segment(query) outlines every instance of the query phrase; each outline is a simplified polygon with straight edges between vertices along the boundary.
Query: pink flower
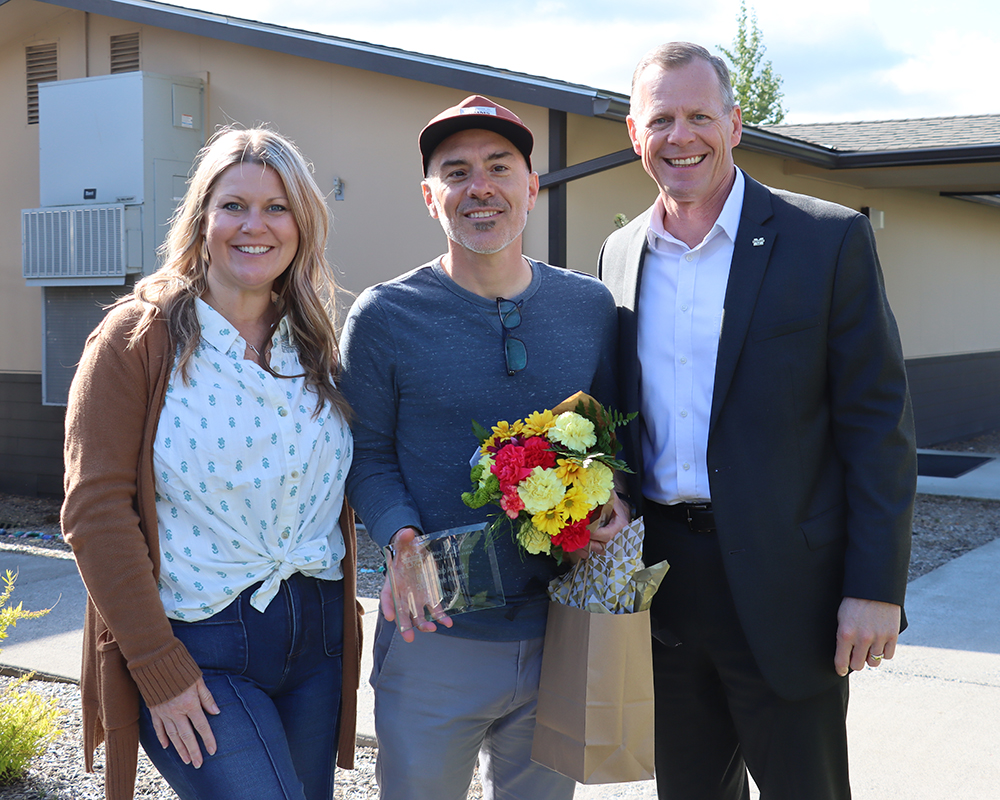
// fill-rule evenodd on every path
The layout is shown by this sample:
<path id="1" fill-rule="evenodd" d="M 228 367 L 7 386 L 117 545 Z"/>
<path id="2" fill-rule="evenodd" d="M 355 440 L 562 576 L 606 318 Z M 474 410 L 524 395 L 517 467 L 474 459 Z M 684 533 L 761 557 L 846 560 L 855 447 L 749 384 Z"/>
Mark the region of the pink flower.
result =
<path id="1" fill-rule="evenodd" d="M 500 500 L 500 505 L 510 519 L 516 519 L 521 511 L 525 508 L 515 485 L 507 491 L 504 491 Z"/>

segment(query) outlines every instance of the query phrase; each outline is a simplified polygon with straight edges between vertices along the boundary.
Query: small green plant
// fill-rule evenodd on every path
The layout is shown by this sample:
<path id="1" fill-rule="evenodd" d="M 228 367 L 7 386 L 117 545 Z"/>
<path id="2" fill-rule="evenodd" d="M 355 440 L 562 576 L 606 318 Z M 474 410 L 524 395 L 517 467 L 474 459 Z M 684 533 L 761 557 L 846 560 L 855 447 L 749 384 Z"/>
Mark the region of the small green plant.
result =
<path id="1" fill-rule="evenodd" d="M 7 638 L 7 628 L 15 626 L 19 619 L 28 619 L 41 617 L 48 613 L 48 609 L 33 612 L 23 610 L 21 602 L 15 607 L 6 606 L 14 587 L 17 576 L 8 569 L 2 579 L 4 586 L 3 590 L 0 594 L 0 642 Z"/>
<path id="2" fill-rule="evenodd" d="M 614 224 L 617 229 L 624 228 L 629 222 L 629 220 L 625 214 L 621 213 L 614 214 Z"/>
<path id="3" fill-rule="evenodd" d="M 31 760 L 44 752 L 45 748 L 60 734 L 56 720 L 66 712 L 59 708 L 55 699 L 46 699 L 37 693 L 22 686 L 31 678 L 30 674 L 16 680 L 0 693 L 0 787 L 12 784 L 23 776 Z"/>
<path id="4" fill-rule="evenodd" d="M 23 776 L 31 759 L 42 753 L 50 742 L 60 734 L 56 721 L 63 712 L 54 699 L 47 700 L 23 685 L 31 678 L 30 674 L 16 680 L 0 693 L 0 786 L 10 785 Z M 0 642 L 7 637 L 7 628 L 16 625 L 18 620 L 36 618 L 48 613 L 48 609 L 37 611 L 25 611 L 20 603 L 16 606 L 7 606 L 17 575 L 8 570 L 2 579 L 4 587 L 0 594 Z"/>

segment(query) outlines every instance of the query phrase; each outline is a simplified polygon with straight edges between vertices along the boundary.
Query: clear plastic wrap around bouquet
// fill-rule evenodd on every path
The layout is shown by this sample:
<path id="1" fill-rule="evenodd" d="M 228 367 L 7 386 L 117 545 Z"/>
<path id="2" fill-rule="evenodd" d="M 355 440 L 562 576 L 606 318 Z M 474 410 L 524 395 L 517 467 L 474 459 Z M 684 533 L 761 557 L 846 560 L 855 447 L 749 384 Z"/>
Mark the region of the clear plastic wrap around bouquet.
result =
<path id="1" fill-rule="evenodd" d="M 494 520 L 491 531 L 496 532 L 505 522 L 510 525 L 518 542 L 528 553 L 551 555 L 561 562 L 565 554 L 588 547 L 593 527 L 600 524 L 612 498 L 615 470 L 631 471 L 616 455 L 620 447 L 614 430 L 636 417 L 608 410 L 587 394 L 578 392 L 552 409 L 534 413 L 515 422 L 499 421 L 489 430 L 473 421 L 473 429 L 480 441 L 479 459 L 470 472 L 474 490 L 462 494 L 463 501 L 473 509 L 495 503 L 504 511 Z"/>

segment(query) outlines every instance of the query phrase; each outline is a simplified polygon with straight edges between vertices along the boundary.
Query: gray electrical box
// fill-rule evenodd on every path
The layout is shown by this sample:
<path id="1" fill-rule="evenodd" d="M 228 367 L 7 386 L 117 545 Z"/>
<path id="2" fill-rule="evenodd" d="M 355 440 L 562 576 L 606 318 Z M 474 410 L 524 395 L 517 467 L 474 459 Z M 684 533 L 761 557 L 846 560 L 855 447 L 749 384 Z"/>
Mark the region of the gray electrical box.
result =
<path id="1" fill-rule="evenodd" d="M 63 405 L 86 335 L 103 313 L 100 308 L 128 291 L 136 279 L 157 269 L 156 250 L 165 237 L 171 215 L 182 198 L 194 159 L 204 142 L 204 85 L 200 79 L 133 72 L 39 84 L 40 208 L 22 210 L 22 273 L 27 284 L 43 286 L 43 403 Z"/>
<path id="2" fill-rule="evenodd" d="M 164 237 L 170 217 L 181 197 L 194 157 L 204 142 L 203 83 L 197 78 L 175 78 L 140 71 L 39 84 L 39 171 L 41 208 L 22 211 L 23 273 L 27 282 L 37 285 L 89 285 L 123 283 L 126 274 L 150 274 L 156 267 L 156 249 Z M 77 268 L 85 253 L 101 252 L 121 266 Z M 102 215 L 82 214 L 74 207 L 102 208 L 117 226 L 109 238 L 108 228 L 92 226 Z"/>

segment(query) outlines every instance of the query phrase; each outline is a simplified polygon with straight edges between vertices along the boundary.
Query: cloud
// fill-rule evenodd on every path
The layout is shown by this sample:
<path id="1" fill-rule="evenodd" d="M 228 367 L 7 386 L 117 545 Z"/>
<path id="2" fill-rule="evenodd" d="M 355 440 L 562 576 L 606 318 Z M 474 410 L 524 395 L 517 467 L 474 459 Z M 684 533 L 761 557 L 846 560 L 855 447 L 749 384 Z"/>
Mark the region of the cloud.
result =
<path id="1" fill-rule="evenodd" d="M 789 112 L 786 122 L 831 121 L 842 119 L 884 119 L 894 116 L 891 111 L 880 111 L 873 117 L 868 113 L 880 109 L 891 109 L 903 95 L 888 78 L 888 72 L 905 62 L 908 54 L 894 50 L 875 32 L 857 33 L 850 38 L 831 41 L 815 40 L 783 41 L 768 50 L 767 56 L 783 79 L 784 105 Z"/>
<path id="2" fill-rule="evenodd" d="M 633 67 L 645 50 L 665 41 L 681 39 L 702 43 L 710 49 L 732 37 L 719 35 L 735 23 L 730 0 L 708 0 L 696 7 L 679 8 L 652 0 L 639 0 L 629 5 L 611 5 L 603 0 L 564 2 L 557 0 L 511 0 L 499 11 L 497 6 L 423 0 L 368 0 L 364 2 L 317 4 L 311 0 L 243 0 L 236 14 L 245 18 L 526 73 L 627 93 Z M 197 0 L 196 7 L 218 13 L 233 13 L 230 0 Z"/>
<path id="3" fill-rule="evenodd" d="M 1000 97 L 996 90 L 996 54 L 1000 49 L 1000 36 L 993 30 L 945 30 L 935 33 L 928 46 L 911 55 L 905 62 L 888 71 L 886 77 L 904 99 L 917 108 L 931 106 L 938 109 L 939 115 L 1000 113 Z"/>
<path id="4" fill-rule="evenodd" d="M 797 0 L 748 0 L 767 47 L 766 57 L 782 77 L 789 122 L 881 119 L 999 112 L 1000 98 L 988 81 L 994 69 L 991 56 L 1000 50 L 1000 5 L 994 0 L 961 0 L 963 13 L 948 15 L 925 0 L 820 0 L 808 4 Z M 714 52 L 717 45 L 729 46 L 736 33 L 739 0 L 712 0 L 686 5 L 647 0 L 612 5 L 603 0 L 510 0 L 500 9 L 495 5 L 469 5 L 466 0 L 373 0 L 317 4 L 312 0 L 244 0 L 236 13 L 245 18 L 627 93 L 634 64 L 645 51 L 661 42 L 680 39 L 701 43 Z M 195 0 L 198 7 L 218 13 L 232 13 L 232 0 Z"/>
<path id="5" fill-rule="evenodd" d="M 993 54 L 1000 50 L 1000 5 L 993 0 L 961 0 L 943 13 L 941 5 L 923 0 L 849 0 L 845 3 L 783 7 L 791 0 L 758 0 L 769 9 L 769 16 L 757 15 L 776 68 L 784 77 L 789 122 L 898 119 L 1000 112 L 1000 99 L 990 80 L 995 71 Z"/>

